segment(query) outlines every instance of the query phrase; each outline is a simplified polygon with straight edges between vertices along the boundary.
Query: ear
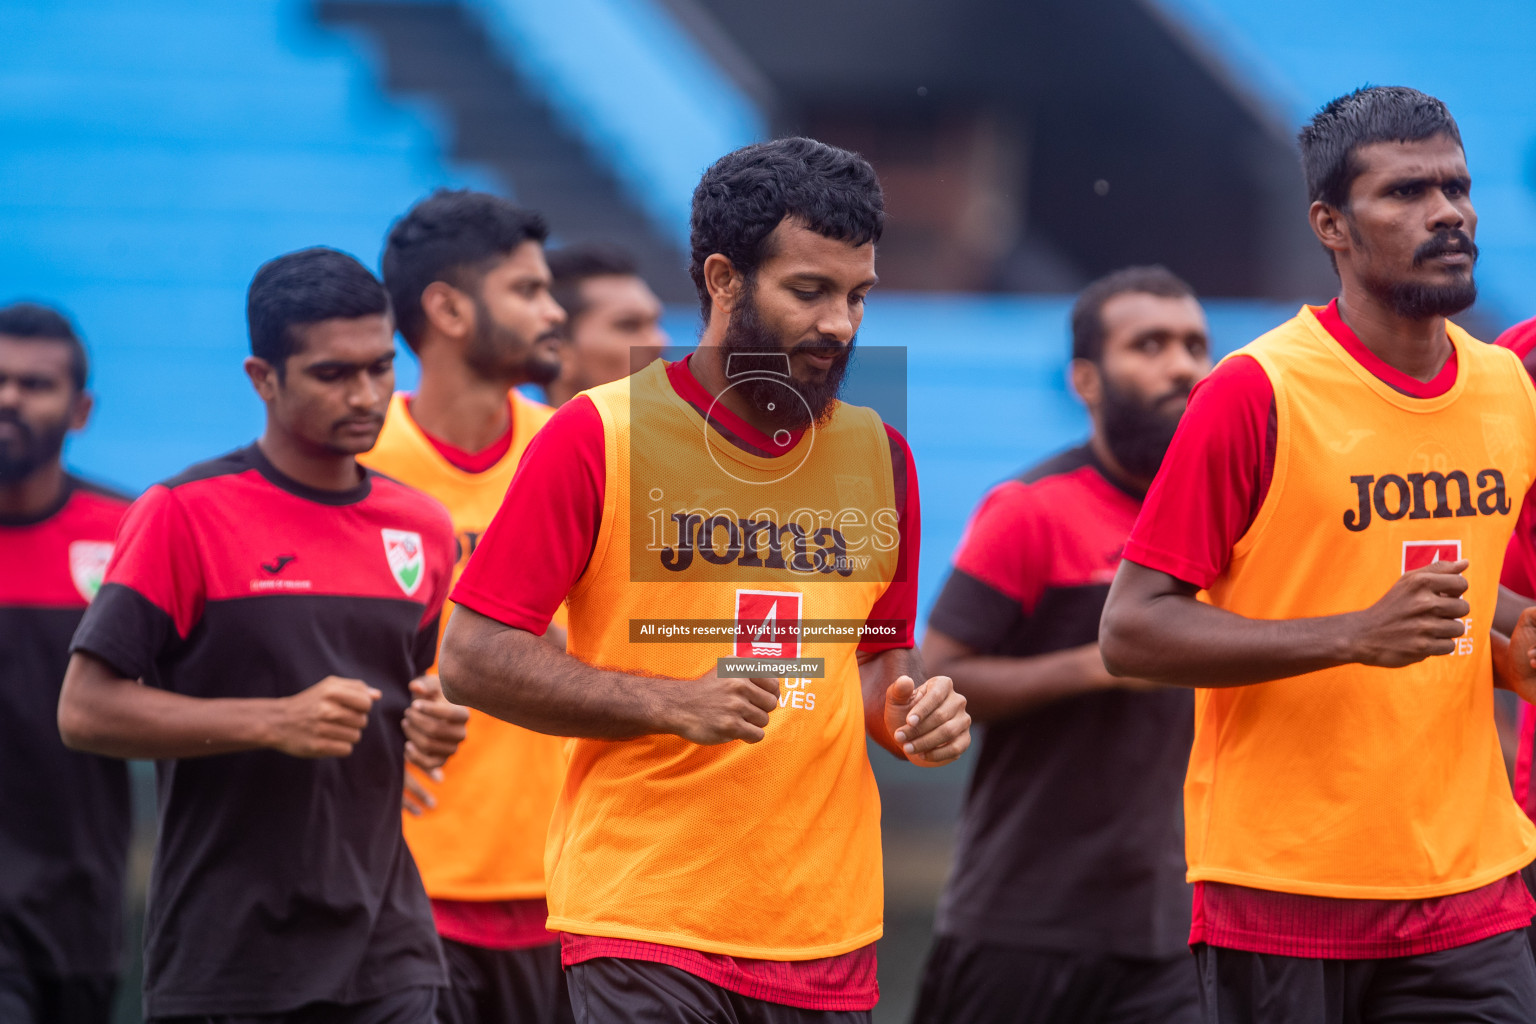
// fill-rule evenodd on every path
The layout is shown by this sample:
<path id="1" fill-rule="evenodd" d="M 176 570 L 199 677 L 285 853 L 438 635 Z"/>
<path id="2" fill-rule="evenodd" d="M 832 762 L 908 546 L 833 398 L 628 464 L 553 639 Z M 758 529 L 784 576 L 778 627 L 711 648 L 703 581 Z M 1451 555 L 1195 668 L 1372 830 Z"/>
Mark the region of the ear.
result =
<path id="1" fill-rule="evenodd" d="M 470 296 L 444 281 L 434 281 L 425 288 L 421 295 L 421 305 L 428 330 L 458 341 L 469 337 L 475 330 L 475 308 Z"/>
<path id="2" fill-rule="evenodd" d="M 276 368 L 266 360 L 250 355 L 244 360 L 243 367 L 258 394 L 264 402 L 270 403 L 275 400 L 279 386 Z"/>
<path id="3" fill-rule="evenodd" d="M 1100 368 L 1095 362 L 1085 359 L 1072 359 L 1069 369 L 1069 377 L 1071 386 L 1091 413 L 1097 410 L 1102 400 L 1102 376 Z"/>
<path id="4" fill-rule="evenodd" d="M 85 428 L 88 423 L 94 407 L 94 395 L 88 391 L 82 391 L 76 396 L 71 414 L 69 426 L 69 431 L 79 431 Z"/>
<path id="5" fill-rule="evenodd" d="M 1336 255 L 1350 251 L 1352 239 L 1345 212 L 1319 200 L 1312 203 L 1309 209 L 1309 221 L 1315 235 L 1324 247 Z"/>
<path id="6" fill-rule="evenodd" d="M 703 268 L 703 273 L 705 284 L 710 296 L 714 310 L 728 316 L 740 300 L 745 281 L 744 276 L 738 272 L 730 260 L 722 254 L 715 253 L 706 258 Z"/>

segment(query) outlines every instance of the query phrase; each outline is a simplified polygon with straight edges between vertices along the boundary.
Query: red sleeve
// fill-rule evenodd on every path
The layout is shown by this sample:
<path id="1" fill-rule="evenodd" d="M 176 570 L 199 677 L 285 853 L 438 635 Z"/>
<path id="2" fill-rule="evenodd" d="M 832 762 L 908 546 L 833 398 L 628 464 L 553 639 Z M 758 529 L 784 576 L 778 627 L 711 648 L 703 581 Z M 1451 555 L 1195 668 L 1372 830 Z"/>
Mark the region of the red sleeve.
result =
<path id="1" fill-rule="evenodd" d="M 453 601 L 507 625 L 542 635 L 562 602 L 586 568 L 596 541 L 602 513 L 606 473 L 603 425 L 599 414 L 589 398 L 580 396 L 563 405 L 532 439 L 521 461 L 503 503 L 472 554 L 452 594 Z"/>
<path id="2" fill-rule="evenodd" d="M 1235 544 L 1251 525 L 1264 498 L 1272 472 L 1275 442 L 1274 390 L 1265 372 L 1253 358 L 1240 356 L 1223 361 L 1210 376 L 1198 384 L 1144 504 L 1125 549 L 1124 558 L 1199 587 L 1206 588 L 1224 571 Z"/>
<path id="3" fill-rule="evenodd" d="M 1536 541 L 1536 508 L 1532 505 L 1536 496 L 1536 487 L 1526 497 L 1508 546 L 1501 574 L 1501 585 L 1524 597 L 1536 598 L 1536 553 L 1532 550 Z"/>
<path id="4" fill-rule="evenodd" d="M 1536 347 L 1536 318 L 1532 318 L 1508 329 L 1498 336 L 1495 345 L 1513 350 L 1523 361 Z"/>
<path id="5" fill-rule="evenodd" d="M 159 655 L 185 640 L 202 616 L 206 587 L 197 542 L 179 499 L 171 489 L 156 485 L 130 506 L 121 522 L 101 589 L 84 615 L 70 648 L 98 656 L 128 678 L 139 678 L 148 673 Z"/>
<path id="6" fill-rule="evenodd" d="M 966 529 L 953 560 L 954 567 L 1005 596 L 1027 615 L 1032 611 L 1045 587 L 1051 567 L 1050 541 L 1035 492 L 1026 484 L 1013 479 L 997 486 L 983 498 Z"/>
<path id="7" fill-rule="evenodd" d="M 900 639 L 868 640 L 860 643 L 858 649 L 867 653 L 876 653 L 891 649 L 906 649 L 914 647 L 920 544 L 920 502 L 916 469 L 909 445 L 898 431 L 886 424 L 891 453 L 898 506 L 899 549 L 895 577 L 871 609 L 866 620 L 900 620 L 903 624 L 903 635 Z"/>

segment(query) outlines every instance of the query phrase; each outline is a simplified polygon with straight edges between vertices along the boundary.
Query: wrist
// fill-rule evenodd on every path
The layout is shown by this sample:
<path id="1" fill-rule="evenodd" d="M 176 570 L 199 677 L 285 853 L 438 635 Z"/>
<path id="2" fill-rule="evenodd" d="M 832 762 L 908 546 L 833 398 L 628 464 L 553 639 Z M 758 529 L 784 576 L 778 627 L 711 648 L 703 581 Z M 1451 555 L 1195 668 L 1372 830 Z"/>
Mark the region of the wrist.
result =
<path id="1" fill-rule="evenodd" d="M 270 698 L 252 702 L 255 706 L 251 708 L 251 713 L 247 718 L 251 731 L 248 740 L 254 748 L 281 750 L 289 698 Z"/>
<path id="2" fill-rule="evenodd" d="M 1368 652 L 1360 638 L 1365 631 L 1360 612 L 1349 612 L 1331 618 L 1332 632 L 1331 642 L 1325 646 L 1325 654 L 1335 665 L 1370 664 Z"/>

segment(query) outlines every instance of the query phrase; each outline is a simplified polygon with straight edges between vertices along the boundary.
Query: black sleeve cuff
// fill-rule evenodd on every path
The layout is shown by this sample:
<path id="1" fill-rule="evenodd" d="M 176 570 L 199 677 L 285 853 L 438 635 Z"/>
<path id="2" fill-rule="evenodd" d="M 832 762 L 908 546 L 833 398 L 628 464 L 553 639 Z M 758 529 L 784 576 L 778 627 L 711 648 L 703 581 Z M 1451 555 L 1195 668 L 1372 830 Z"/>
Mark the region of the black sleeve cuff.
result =
<path id="1" fill-rule="evenodd" d="M 929 626 L 983 654 L 995 652 L 1018 627 L 1024 613 L 1018 602 L 962 570 L 953 569 L 930 614 Z"/>
<path id="2" fill-rule="evenodd" d="M 416 677 L 424 674 L 430 670 L 436 661 L 441 615 L 435 617 L 421 629 L 414 642 L 412 650 L 412 659 Z"/>
<path id="3" fill-rule="evenodd" d="M 87 653 L 103 660 L 125 678 L 140 679 L 151 673 L 156 657 L 178 636 L 170 615 L 133 589 L 122 584 L 108 583 L 102 587 L 85 612 L 71 642 L 70 651 Z"/>

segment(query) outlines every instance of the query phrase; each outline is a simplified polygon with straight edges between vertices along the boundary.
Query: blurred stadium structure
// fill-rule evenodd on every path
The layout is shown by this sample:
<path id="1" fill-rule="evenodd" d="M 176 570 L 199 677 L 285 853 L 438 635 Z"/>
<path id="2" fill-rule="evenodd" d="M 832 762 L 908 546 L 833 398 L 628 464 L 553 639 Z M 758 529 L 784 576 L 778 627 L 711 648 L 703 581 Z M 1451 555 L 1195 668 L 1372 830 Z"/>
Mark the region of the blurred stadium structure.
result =
<path id="1" fill-rule="evenodd" d="M 1085 421 L 1065 386 L 1067 296 L 1091 277 L 1130 262 L 1164 262 L 1208 297 L 1217 349 L 1229 351 L 1333 287 L 1304 219 L 1305 199 L 1290 137 L 1304 115 L 1332 96 L 1362 84 L 1409 84 L 1443 97 L 1460 121 L 1476 184 L 1483 296 L 1469 324 L 1485 337 L 1536 309 L 1536 65 L 1528 59 L 1536 12 L 1529 0 L 1496 0 L 1452 9 L 1426 1 L 1254 4 L 1238 0 L 784 0 L 770 4 L 720 0 L 138 0 L 0 0 L 0 289 L 0 302 L 23 296 L 61 304 L 76 316 L 94 353 L 100 414 L 71 452 L 79 470 L 134 489 L 254 435 L 260 412 L 242 375 L 244 288 L 261 260 L 308 244 L 333 244 L 375 264 L 387 223 L 433 185 L 468 185 L 502 192 L 547 213 L 559 241 L 602 239 L 630 247 L 671 308 L 672 337 L 691 339 L 697 315 L 685 266 L 688 199 L 704 165 L 731 148 L 775 133 L 802 132 L 864 152 L 882 173 L 891 216 L 862 343 L 907 348 L 907 431 L 919 464 L 924 500 L 924 609 L 933 597 L 968 512 L 985 487 L 1083 434 Z M 887 999 L 876 1019 L 904 1020 L 962 773 L 933 777 L 875 758 L 886 786 L 891 927 L 882 969 Z"/>

